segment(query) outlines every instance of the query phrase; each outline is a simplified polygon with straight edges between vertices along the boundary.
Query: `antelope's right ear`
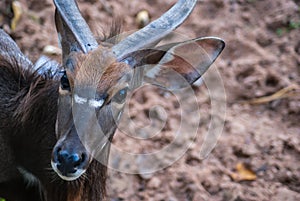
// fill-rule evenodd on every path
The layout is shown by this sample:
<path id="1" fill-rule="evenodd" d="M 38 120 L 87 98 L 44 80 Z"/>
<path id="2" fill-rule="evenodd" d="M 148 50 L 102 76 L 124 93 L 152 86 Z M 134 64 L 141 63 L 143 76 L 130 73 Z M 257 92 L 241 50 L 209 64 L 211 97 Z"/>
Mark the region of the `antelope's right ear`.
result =
<path id="1" fill-rule="evenodd" d="M 183 88 L 188 86 L 201 77 L 216 59 L 225 47 L 225 44 L 223 40 L 215 37 L 205 37 L 203 38 L 199 38 L 188 41 L 166 45 L 153 49 L 139 50 L 128 55 L 124 61 L 135 68 L 143 68 L 144 72 L 144 81 L 172 90 Z"/>

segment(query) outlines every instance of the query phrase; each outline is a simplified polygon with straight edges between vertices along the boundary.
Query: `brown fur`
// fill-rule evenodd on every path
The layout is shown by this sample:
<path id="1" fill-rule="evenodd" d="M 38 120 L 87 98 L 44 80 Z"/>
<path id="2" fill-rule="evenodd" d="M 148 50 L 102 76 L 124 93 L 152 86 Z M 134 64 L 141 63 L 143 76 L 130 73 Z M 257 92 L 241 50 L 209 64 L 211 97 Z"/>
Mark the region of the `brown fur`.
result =
<path id="1" fill-rule="evenodd" d="M 118 81 L 127 73 L 131 71 L 131 68 L 127 64 L 123 63 L 118 63 L 115 58 L 109 50 L 108 48 L 99 46 L 96 50 L 92 51 L 88 54 L 77 53 L 73 53 L 69 56 L 74 60 L 75 66 L 74 71 L 67 70 L 68 77 L 71 84 L 71 88 L 73 89 L 75 84 L 81 87 L 93 87 L 97 88 L 98 93 L 110 92 L 110 89 L 117 85 Z"/>

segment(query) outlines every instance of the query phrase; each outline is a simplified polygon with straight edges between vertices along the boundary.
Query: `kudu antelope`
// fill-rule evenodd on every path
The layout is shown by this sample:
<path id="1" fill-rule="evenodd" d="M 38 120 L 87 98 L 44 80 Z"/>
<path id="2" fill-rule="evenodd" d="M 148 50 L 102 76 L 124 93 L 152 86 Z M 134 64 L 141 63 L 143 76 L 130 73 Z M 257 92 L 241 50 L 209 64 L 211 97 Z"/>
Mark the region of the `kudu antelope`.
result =
<path id="1" fill-rule="evenodd" d="M 110 142 L 117 127 L 117 121 L 121 114 L 126 96 L 127 89 L 140 82 L 134 77 L 143 71 L 145 77 L 154 80 L 157 84 L 168 88 L 177 89 L 182 87 L 174 75 L 168 77 L 169 73 L 178 74 L 190 84 L 202 76 L 224 48 L 224 42 L 220 39 L 212 37 L 200 38 L 153 48 L 159 41 L 181 24 L 189 16 L 198 0 L 180 0 L 168 11 L 158 19 L 152 22 L 144 28 L 113 44 L 96 41 L 87 24 L 80 14 L 75 0 L 53 0 L 56 7 L 55 20 L 58 34 L 62 49 L 62 67 L 57 67 L 57 73 L 38 73 L 29 59 L 25 57 L 15 43 L 4 31 L 0 29 L 0 157 L 0 196 L 10 200 L 45 200 L 49 201 L 94 200 L 100 200 L 105 198 L 106 163 L 109 154 Z M 93 158 L 102 158 L 101 163 Z"/>

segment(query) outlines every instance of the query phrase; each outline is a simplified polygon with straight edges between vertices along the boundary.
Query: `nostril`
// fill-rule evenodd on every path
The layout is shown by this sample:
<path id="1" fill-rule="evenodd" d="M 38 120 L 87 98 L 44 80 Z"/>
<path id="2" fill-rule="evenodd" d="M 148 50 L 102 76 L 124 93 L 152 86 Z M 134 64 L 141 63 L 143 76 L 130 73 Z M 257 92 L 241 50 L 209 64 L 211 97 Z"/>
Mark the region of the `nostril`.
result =
<path id="1" fill-rule="evenodd" d="M 78 154 L 74 154 L 73 159 L 74 163 L 74 167 L 76 168 L 80 166 L 84 165 L 87 159 L 87 155 L 84 153 L 83 153 L 79 156 Z"/>
<path id="2" fill-rule="evenodd" d="M 55 167 L 59 170 L 61 174 L 67 176 L 68 174 L 72 174 L 76 173 L 76 171 L 83 169 L 85 169 L 88 164 L 88 156 L 86 152 L 75 152 L 75 150 L 69 150 L 58 147 L 54 150 L 53 155 L 53 162 L 54 162 L 56 166 Z"/>
<path id="3" fill-rule="evenodd" d="M 69 157 L 69 153 L 67 151 L 63 150 L 59 150 L 57 155 L 57 159 L 60 164 L 63 164 L 67 163 Z"/>
<path id="4" fill-rule="evenodd" d="M 63 165 L 68 166 L 72 168 L 75 168 L 81 165 L 84 160 L 85 162 L 86 156 L 83 152 L 81 155 L 74 153 L 70 154 L 68 151 L 64 150 L 60 150 L 58 153 L 58 163 L 62 164 Z"/>
<path id="5" fill-rule="evenodd" d="M 87 160 L 87 156 L 86 153 L 82 153 L 81 156 L 81 161 L 84 162 Z"/>
<path id="6" fill-rule="evenodd" d="M 81 159 L 78 154 L 72 154 L 74 155 L 70 156 L 72 158 L 73 164 L 74 167 L 78 167 L 81 163 Z"/>

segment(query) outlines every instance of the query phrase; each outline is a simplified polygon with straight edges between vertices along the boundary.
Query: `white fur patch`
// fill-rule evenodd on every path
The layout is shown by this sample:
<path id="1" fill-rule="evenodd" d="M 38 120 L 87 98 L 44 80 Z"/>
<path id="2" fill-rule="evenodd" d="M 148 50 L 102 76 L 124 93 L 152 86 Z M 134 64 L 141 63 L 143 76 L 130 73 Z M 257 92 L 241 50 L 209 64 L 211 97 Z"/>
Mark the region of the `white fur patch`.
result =
<path id="1" fill-rule="evenodd" d="M 76 94 L 75 93 L 74 98 L 75 102 L 79 104 L 82 104 L 87 103 L 87 99 L 79 96 Z"/>
<path id="2" fill-rule="evenodd" d="M 74 96 L 74 101 L 78 104 L 82 104 L 89 103 L 87 104 L 91 107 L 98 108 L 102 107 L 105 101 L 103 100 L 105 99 L 97 100 L 93 99 L 89 99 L 81 97 L 76 94 Z"/>
<path id="3" fill-rule="evenodd" d="M 71 92 L 70 91 L 66 90 L 63 90 L 60 86 L 59 89 L 59 94 L 63 95 L 67 95 Z"/>
<path id="4" fill-rule="evenodd" d="M 23 168 L 22 167 L 18 167 L 19 172 L 21 173 L 27 182 L 28 187 L 29 186 L 32 186 L 40 183 L 39 179 L 29 172 Z"/>
<path id="5" fill-rule="evenodd" d="M 104 101 L 103 99 L 99 100 L 97 100 L 91 99 L 90 101 L 89 99 L 89 104 L 91 107 L 100 108 L 102 105 L 103 107 Z"/>

